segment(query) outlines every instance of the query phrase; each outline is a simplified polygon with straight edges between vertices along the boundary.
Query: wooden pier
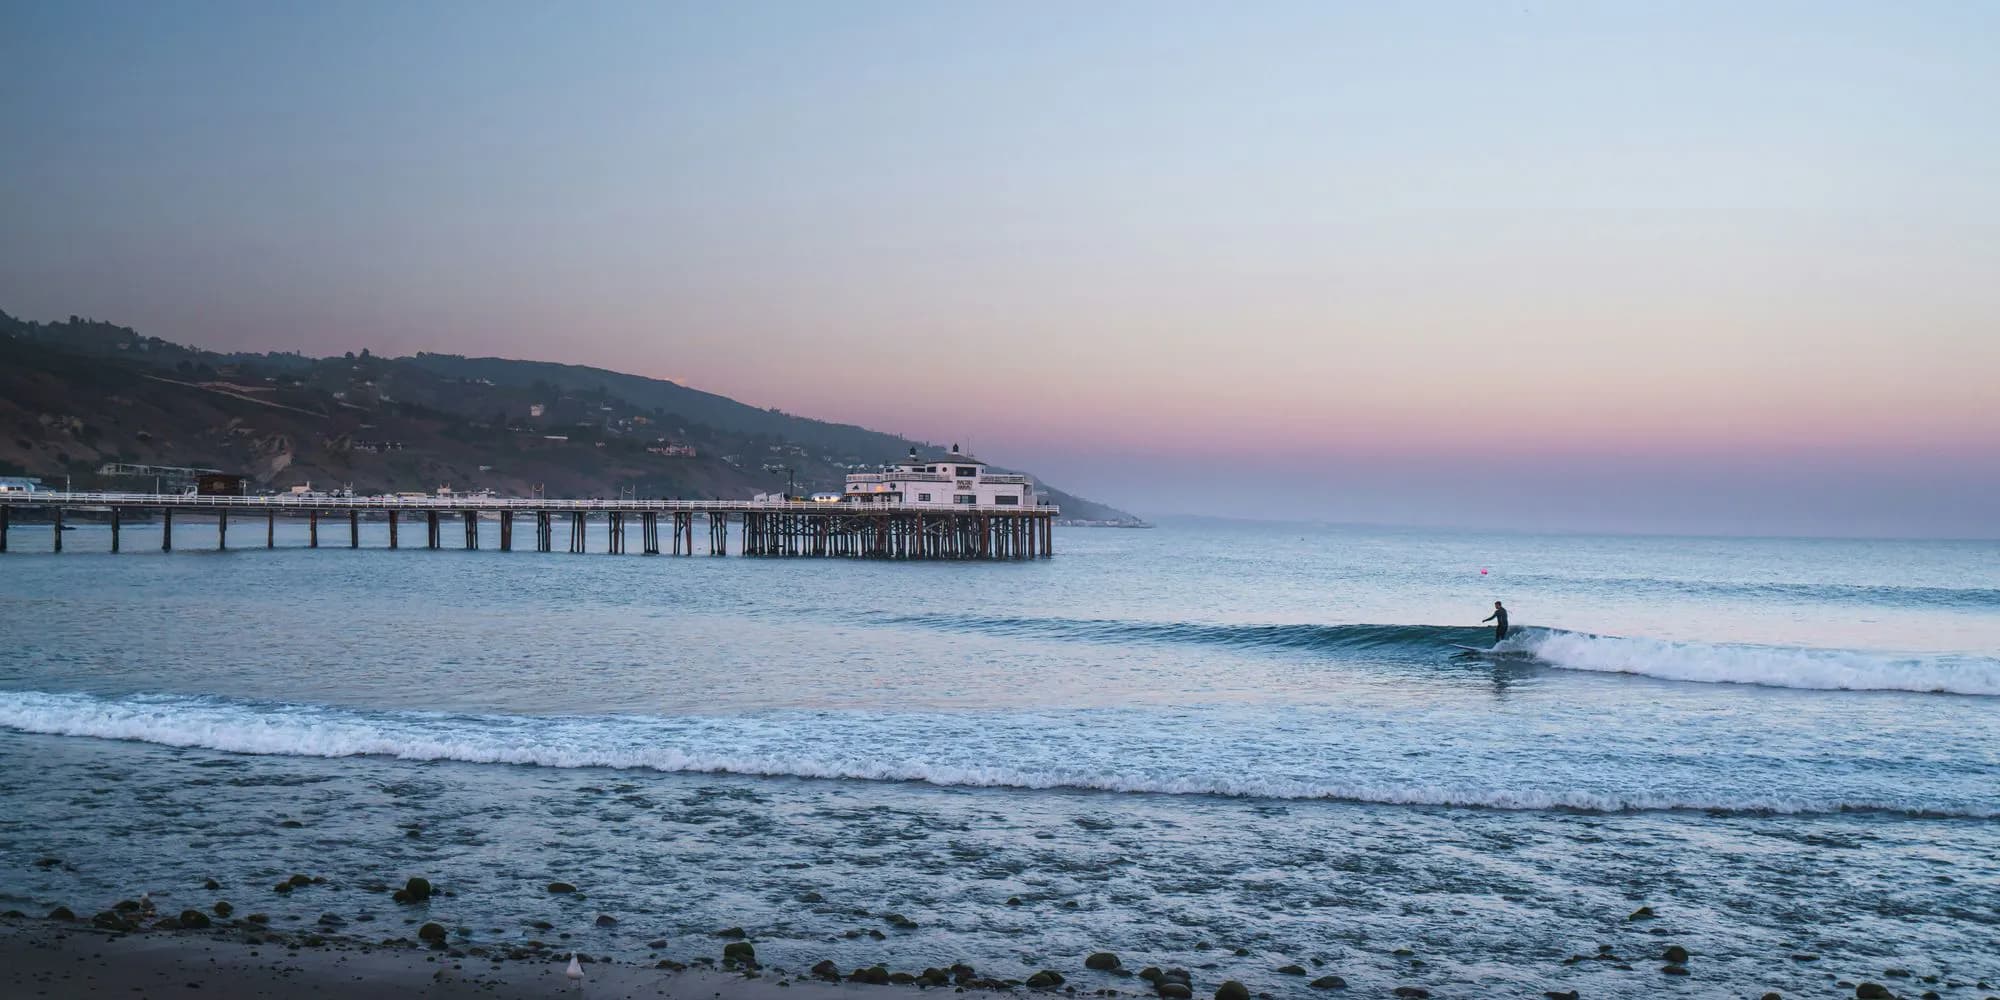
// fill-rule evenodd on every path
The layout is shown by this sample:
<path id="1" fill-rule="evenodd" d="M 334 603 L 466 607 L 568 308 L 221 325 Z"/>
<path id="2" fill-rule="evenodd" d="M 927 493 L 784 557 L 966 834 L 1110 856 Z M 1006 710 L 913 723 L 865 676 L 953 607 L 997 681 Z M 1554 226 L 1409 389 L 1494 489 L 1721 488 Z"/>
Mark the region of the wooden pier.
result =
<path id="1" fill-rule="evenodd" d="M 462 521 L 462 549 L 481 548 L 480 520 L 497 518 L 499 550 L 514 551 L 516 518 L 533 521 L 533 551 L 550 553 L 561 532 L 571 553 L 585 553 L 593 521 L 604 526 L 608 554 L 625 554 L 631 529 L 637 527 L 640 555 L 727 555 L 733 535 L 748 556 L 949 560 L 1017 560 L 1049 557 L 1053 550 L 1053 523 L 1060 510 L 1052 506 L 945 507 L 894 503 L 453 498 L 214 496 L 114 493 L 0 492 L 0 554 L 9 550 L 10 534 L 30 529 L 16 513 L 45 511 L 52 527 L 52 552 L 62 552 L 66 513 L 100 515 L 109 519 L 111 552 L 120 552 L 125 521 L 132 515 L 158 514 L 163 552 L 174 550 L 176 515 L 197 515 L 215 518 L 214 549 L 227 550 L 232 516 L 240 523 L 262 517 L 264 548 L 276 547 L 278 519 L 307 522 L 307 548 L 320 548 L 322 519 L 346 522 L 345 547 L 360 548 L 362 518 L 386 520 L 389 549 L 401 548 L 400 525 L 404 514 L 425 523 L 424 549 L 443 549 L 451 520 Z M 698 553 L 696 522 L 705 524 L 706 546 Z"/>

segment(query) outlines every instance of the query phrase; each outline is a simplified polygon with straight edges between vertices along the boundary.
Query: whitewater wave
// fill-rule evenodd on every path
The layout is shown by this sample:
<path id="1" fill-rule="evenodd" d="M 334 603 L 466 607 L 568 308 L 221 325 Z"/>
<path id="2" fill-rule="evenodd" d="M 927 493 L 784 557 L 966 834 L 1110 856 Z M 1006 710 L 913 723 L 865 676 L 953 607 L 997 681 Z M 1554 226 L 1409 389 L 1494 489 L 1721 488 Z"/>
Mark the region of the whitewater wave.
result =
<path id="1" fill-rule="evenodd" d="M 1691 810 L 1728 813 L 1811 814 L 1877 812 L 1926 817 L 1994 819 L 2000 812 L 1881 801 L 1830 801 L 1801 796 L 1719 796 L 1714 798 L 1561 790 L 1098 772 L 1079 767 L 1027 767 L 943 763 L 932 760 L 847 752 L 735 753 L 661 745 L 674 737 L 693 743 L 722 743 L 719 733 L 705 732 L 692 739 L 671 720 L 628 717 L 537 717 L 409 712 L 368 712 L 311 705 L 247 703 L 202 696 L 138 695 L 119 698 L 29 691 L 0 693 L 0 728 L 40 734 L 103 738 L 244 754 L 334 758 L 369 757 L 564 768 L 644 769 L 659 772 L 921 783 L 939 786 L 1205 796 L 1512 810 L 1608 812 Z"/>
<path id="2" fill-rule="evenodd" d="M 1964 654 L 1897 655 L 1846 650 L 1683 642 L 1610 636 L 1555 630 L 1530 629 L 1500 645 L 1500 650 L 1521 652 L 1544 665 L 1570 670 L 1633 674 L 1678 681 L 1743 684 L 1815 690 L 1895 691 L 2000 697 L 2000 659 Z"/>

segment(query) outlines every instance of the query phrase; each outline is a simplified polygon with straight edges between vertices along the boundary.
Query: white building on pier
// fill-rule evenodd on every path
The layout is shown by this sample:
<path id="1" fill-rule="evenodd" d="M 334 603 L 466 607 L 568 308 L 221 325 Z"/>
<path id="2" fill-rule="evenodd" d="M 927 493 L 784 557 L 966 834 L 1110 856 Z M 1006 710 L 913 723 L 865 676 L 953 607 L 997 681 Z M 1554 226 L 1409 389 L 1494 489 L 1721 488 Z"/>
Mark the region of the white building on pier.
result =
<path id="1" fill-rule="evenodd" d="M 1039 501 L 1030 476 L 990 473 L 985 462 L 963 453 L 955 443 L 948 454 L 934 458 L 919 458 L 914 448 L 907 459 L 876 472 L 848 474 L 844 500 L 853 503 L 902 503 L 907 505 L 946 508 L 961 506 L 1008 506 L 1035 507 Z"/>

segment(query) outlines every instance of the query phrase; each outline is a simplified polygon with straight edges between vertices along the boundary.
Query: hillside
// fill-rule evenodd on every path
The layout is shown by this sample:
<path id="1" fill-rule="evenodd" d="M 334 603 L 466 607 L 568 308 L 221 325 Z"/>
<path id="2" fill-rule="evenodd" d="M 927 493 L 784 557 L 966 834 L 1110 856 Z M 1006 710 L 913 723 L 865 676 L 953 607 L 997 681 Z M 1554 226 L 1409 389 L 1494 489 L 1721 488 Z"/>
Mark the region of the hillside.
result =
<path id="1" fill-rule="evenodd" d="M 131 329 L 77 317 L 46 324 L 0 314 L 0 474 L 35 475 L 85 488 L 136 489 L 151 484 L 97 475 L 104 462 L 221 468 L 249 475 L 261 488 L 280 489 L 304 482 L 365 492 L 490 488 L 507 495 L 600 496 L 742 497 L 785 488 L 789 479 L 798 491 L 839 490 L 845 473 L 937 445 L 760 408 L 679 384 L 601 369 L 541 362 L 431 354 L 389 359 L 363 353 L 317 359 L 294 354 L 222 354 L 144 336 Z M 1128 522 L 1132 515 L 1040 484 L 1068 519 Z"/>

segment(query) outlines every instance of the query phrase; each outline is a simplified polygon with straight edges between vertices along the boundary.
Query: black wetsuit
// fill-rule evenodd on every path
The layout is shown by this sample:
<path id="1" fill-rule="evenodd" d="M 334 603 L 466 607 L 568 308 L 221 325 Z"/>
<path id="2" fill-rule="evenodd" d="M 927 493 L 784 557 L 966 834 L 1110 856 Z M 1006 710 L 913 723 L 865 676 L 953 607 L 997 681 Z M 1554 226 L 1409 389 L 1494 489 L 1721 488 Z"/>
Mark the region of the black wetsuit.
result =
<path id="1" fill-rule="evenodd" d="M 1494 621 L 1496 630 L 1495 641 L 1505 640 L 1509 631 L 1508 618 L 1508 613 L 1504 607 L 1496 609 L 1487 619 L 1483 619 L 1482 623 L 1486 621 Z"/>

